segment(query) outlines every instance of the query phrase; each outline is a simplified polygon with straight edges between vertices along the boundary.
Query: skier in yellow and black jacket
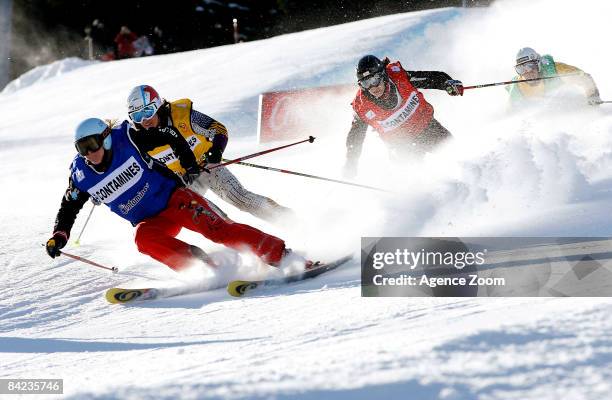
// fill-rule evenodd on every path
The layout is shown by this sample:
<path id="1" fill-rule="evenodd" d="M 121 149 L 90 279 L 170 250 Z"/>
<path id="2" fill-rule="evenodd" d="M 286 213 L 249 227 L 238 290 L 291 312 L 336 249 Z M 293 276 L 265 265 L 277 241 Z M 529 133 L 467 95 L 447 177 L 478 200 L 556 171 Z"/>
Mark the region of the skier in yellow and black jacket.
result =
<path id="1" fill-rule="evenodd" d="M 187 142 L 201 168 L 209 168 L 222 162 L 222 156 L 228 141 L 228 133 L 225 126 L 209 116 L 194 109 L 190 99 L 182 99 L 170 102 L 163 100 L 155 89 L 148 85 L 139 85 L 132 89 L 127 99 L 128 115 L 137 131 L 146 131 L 170 126 L 175 128 Z M 281 223 L 294 220 L 295 216 L 291 210 L 280 205 L 271 199 L 247 190 L 233 174 L 223 165 L 201 174 L 193 183 L 192 188 L 203 196 L 209 188 L 221 198 L 241 210 L 271 223 Z M 149 151 L 149 155 L 163 164 L 178 175 L 183 175 L 185 172 L 170 146 L 162 146 Z"/>

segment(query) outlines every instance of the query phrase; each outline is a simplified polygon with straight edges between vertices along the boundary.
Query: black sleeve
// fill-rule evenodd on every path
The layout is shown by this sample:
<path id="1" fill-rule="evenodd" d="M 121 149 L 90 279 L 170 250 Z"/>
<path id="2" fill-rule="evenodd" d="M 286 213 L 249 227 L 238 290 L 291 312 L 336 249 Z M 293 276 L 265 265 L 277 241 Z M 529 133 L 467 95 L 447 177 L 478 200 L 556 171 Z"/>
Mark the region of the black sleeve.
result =
<path id="1" fill-rule="evenodd" d="M 69 238 L 70 232 L 75 221 L 77 215 L 84 205 L 91 196 L 86 192 L 82 192 L 73 186 L 72 178 L 69 178 L 69 185 L 62 199 L 60 208 L 56 217 L 54 228 L 54 232 L 61 231 L 65 232 Z"/>
<path id="2" fill-rule="evenodd" d="M 206 163 L 220 163 L 222 160 L 222 155 L 226 147 L 228 140 L 228 133 L 227 128 L 223 124 L 207 115 L 196 110 L 192 109 L 190 119 L 192 127 L 196 133 L 204 135 L 207 139 L 213 143 L 211 148 L 206 152 Z"/>
<path id="3" fill-rule="evenodd" d="M 227 135 L 220 134 L 216 134 L 213 139 L 213 144 L 211 148 L 207 151 L 206 156 L 206 161 L 210 163 L 220 163 L 222 160 L 222 155 L 224 151 L 228 141 Z"/>
<path id="4" fill-rule="evenodd" d="M 415 88 L 420 89 L 434 89 L 445 90 L 446 87 L 445 82 L 452 79 L 449 75 L 444 72 L 436 71 L 406 71 L 411 83 Z"/>
<path id="5" fill-rule="evenodd" d="M 365 137 L 368 125 L 356 114 L 354 113 L 350 131 L 347 136 L 346 142 L 347 152 L 347 160 L 356 161 L 360 156 L 362 151 L 362 147 Z"/>
<path id="6" fill-rule="evenodd" d="M 170 145 L 181 165 L 185 169 L 194 168 L 198 167 L 196 159 L 185 138 L 175 128 L 167 127 L 150 129 L 146 130 L 136 130 L 130 129 L 130 136 L 142 154 L 144 154 L 158 147 L 166 145 Z"/>

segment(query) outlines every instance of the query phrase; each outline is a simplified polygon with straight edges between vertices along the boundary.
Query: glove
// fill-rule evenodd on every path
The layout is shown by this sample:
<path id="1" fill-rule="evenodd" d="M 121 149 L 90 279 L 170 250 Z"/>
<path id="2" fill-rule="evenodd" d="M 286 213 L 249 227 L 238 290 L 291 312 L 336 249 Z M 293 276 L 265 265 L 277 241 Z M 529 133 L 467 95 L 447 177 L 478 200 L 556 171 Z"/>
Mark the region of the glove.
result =
<path id="1" fill-rule="evenodd" d="M 600 105 L 602 101 L 598 93 L 594 93 L 596 94 L 593 94 L 587 98 L 587 101 L 590 106 L 593 106 Z"/>
<path id="2" fill-rule="evenodd" d="M 203 171 L 209 174 L 211 173 L 210 168 L 214 167 L 220 164 L 218 163 L 209 162 L 205 164 L 202 169 Z"/>
<path id="3" fill-rule="evenodd" d="M 61 249 L 66 245 L 68 240 L 68 236 L 65 232 L 61 231 L 56 231 L 53 235 L 46 243 L 46 250 L 48 254 L 51 258 L 55 258 L 61 254 Z"/>
<path id="4" fill-rule="evenodd" d="M 199 176 L 201 172 L 200 168 L 197 166 L 193 166 L 188 168 L 182 178 L 183 181 L 186 186 L 192 185 L 194 182 Z"/>
<path id="5" fill-rule="evenodd" d="M 356 161 L 347 159 L 347 160 L 343 168 L 343 177 L 347 179 L 354 179 L 357 174 L 357 163 Z"/>
<path id="6" fill-rule="evenodd" d="M 463 96 L 464 89 L 463 86 L 462 82 L 458 80 L 454 80 L 450 79 L 452 80 L 447 80 L 445 83 L 445 89 L 449 95 L 454 96 Z"/>
<path id="7" fill-rule="evenodd" d="M 222 151 L 214 146 L 212 146 L 206 154 L 206 162 L 210 164 L 213 163 L 217 164 L 221 162 L 222 160 Z"/>

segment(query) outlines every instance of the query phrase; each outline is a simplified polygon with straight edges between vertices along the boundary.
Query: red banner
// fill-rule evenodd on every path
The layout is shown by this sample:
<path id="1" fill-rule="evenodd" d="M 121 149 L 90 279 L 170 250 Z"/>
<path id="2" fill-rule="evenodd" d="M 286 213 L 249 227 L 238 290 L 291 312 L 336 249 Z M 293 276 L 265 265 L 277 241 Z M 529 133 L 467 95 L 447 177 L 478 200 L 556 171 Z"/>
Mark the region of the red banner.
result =
<path id="1" fill-rule="evenodd" d="M 311 136 L 320 137 L 326 130 L 321 127 L 333 126 L 337 122 L 339 115 L 338 110 L 348 111 L 352 110 L 350 104 L 357 90 L 355 85 L 350 84 L 272 92 L 260 94 L 258 135 L 259 143 L 290 140 Z M 350 125 L 350 116 L 346 123 Z"/>

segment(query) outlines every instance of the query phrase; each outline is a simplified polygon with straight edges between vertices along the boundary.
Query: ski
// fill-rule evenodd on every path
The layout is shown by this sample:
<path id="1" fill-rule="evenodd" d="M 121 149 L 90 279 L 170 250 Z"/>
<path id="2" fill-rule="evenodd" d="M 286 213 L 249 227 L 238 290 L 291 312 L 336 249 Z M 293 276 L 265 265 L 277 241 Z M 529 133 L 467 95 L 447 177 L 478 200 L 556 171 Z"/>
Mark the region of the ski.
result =
<path id="1" fill-rule="evenodd" d="M 137 301 L 151 300 L 157 298 L 159 294 L 159 290 L 152 288 L 131 289 L 117 288 L 112 288 L 107 290 L 105 295 L 106 299 L 109 303 L 116 304 L 122 304 L 130 302 Z"/>
<path id="2" fill-rule="evenodd" d="M 346 256 L 337 260 L 314 267 L 301 273 L 280 278 L 276 278 L 257 281 L 244 281 L 238 280 L 230 282 L 227 286 L 228 293 L 235 297 L 239 297 L 243 296 L 248 292 L 256 288 L 271 287 L 313 278 L 338 267 L 344 264 L 350 260 L 353 256 Z M 172 290 L 156 288 L 123 288 L 115 287 L 107 290 L 105 294 L 106 300 L 112 304 L 123 304 L 158 299 L 192 293 L 190 290 Z"/>
<path id="3" fill-rule="evenodd" d="M 116 288 L 111 288 L 106 291 L 105 297 L 108 302 L 114 304 L 121 304 L 172 297 L 194 293 L 198 291 L 188 287 L 166 288 L 154 288 L 150 287 L 146 288 L 122 288 L 114 287 Z"/>
<path id="4" fill-rule="evenodd" d="M 322 274 L 335 269 L 352 259 L 352 254 L 341 258 L 332 262 L 323 264 L 298 274 L 288 276 L 280 278 L 275 278 L 256 281 L 235 280 L 230 282 L 227 286 L 227 290 L 230 295 L 234 297 L 241 297 L 253 290 L 258 288 L 278 286 L 304 280 L 314 278 Z"/>

